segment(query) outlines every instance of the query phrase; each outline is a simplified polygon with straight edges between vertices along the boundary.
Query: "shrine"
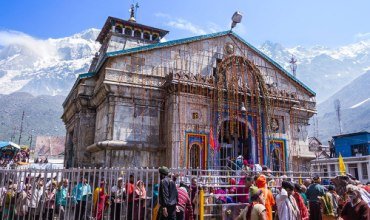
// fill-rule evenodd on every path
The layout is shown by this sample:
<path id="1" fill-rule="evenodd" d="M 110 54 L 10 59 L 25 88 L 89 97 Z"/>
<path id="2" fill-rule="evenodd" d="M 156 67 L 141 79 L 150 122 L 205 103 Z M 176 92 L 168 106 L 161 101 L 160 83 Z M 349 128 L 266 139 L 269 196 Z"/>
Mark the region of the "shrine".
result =
<path id="1" fill-rule="evenodd" d="M 137 23 L 133 13 L 128 21 L 109 16 L 96 40 L 102 45 L 100 50 L 93 59 L 89 71 L 79 76 L 63 104 L 64 112 L 62 117 L 67 129 L 65 167 L 157 167 L 161 165 L 172 167 L 187 167 L 207 169 L 226 166 L 228 162 L 234 160 L 240 155 L 249 163 L 264 164 L 277 171 L 294 170 L 307 163 L 314 157 L 308 150 L 307 129 L 308 121 L 316 112 L 315 92 L 278 64 L 231 30 L 169 41 L 162 41 L 168 31 Z"/>

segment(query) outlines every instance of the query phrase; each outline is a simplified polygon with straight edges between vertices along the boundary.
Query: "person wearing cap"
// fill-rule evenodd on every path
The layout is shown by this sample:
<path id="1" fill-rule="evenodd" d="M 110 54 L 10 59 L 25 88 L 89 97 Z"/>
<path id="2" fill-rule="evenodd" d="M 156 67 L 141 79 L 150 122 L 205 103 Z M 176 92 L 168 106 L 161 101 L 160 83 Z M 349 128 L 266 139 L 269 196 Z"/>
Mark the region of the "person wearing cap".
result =
<path id="1" fill-rule="evenodd" d="M 249 204 L 244 208 L 236 219 L 239 220 L 266 220 L 267 218 L 265 203 L 265 198 L 263 193 L 261 189 L 259 189 L 255 186 L 251 186 L 249 189 L 251 203 Z"/>
<path id="2" fill-rule="evenodd" d="M 176 205 L 178 201 L 178 193 L 175 182 L 168 176 L 169 174 L 169 168 L 163 166 L 159 168 L 160 179 L 159 192 L 159 205 L 160 203 L 159 218 L 160 220 L 164 219 L 165 220 L 175 220 L 176 218 Z"/>
<path id="3" fill-rule="evenodd" d="M 114 185 L 111 189 L 111 197 L 112 203 L 110 215 L 111 219 L 113 220 L 117 219 L 117 220 L 121 218 L 121 210 L 125 200 L 126 200 L 126 190 L 123 183 L 123 178 L 121 177 L 120 176 L 117 180 L 117 185 Z"/>
<path id="4" fill-rule="evenodd" d="M 86 218 L 87 212 L 86 214 L 86 209 L 88 197 L 92 195 L 91 186 L 87 183 L 87 179 L 81 176 L 80 181 L 73 189 L 72 192 L 72 196 L 76 205 L 75 208 L 75 220 L 84 219 Z"/>
<path id="5" fill-rule="evenodd" d="M 363 201 L 361 197 L 361 193 L 359 187 L 358 187 L 354 185 L 350 184 L 346 186 L 346 193 L 349 199 L 349 200 L 344 206 L 342 211 L 340 215 L 343 219 L 344 220 L 368 220 L 369 218 L 370 213 L 368 204 L 364 201 Z"/>
<path id="6" fill-rule="evenodd" d="M 310 220 L 322 220 L 321 205 L 319 198 L 319 196 L 321 196 L 325 195 L 325 189 L 320 183 L 320 177 L 316 175 L 317 176 L 313 177 L 313 181 L 311 185 L 309 185 L 309 186 L 306 193 L 309 204 L 309 208 Z"/>
<path id="7" fill-rule="evenodd" d="M 266 200 L 265 203 L 267 219 L 270 220 L 274 219 L 273 218 L 272 214 L 272 210 L 275 205 L 275 200 L 272 193 L 267 187 L 267 183 L 265 175 L 260 175 L 255 182 L 257 187 L 262 190 L 263 193 Z"/>
<path id="8" fill-rule="evenodd" d="M 300 220 L 301 218 L 300 212 L 297 204 L 296 201 L 292 195 L 294 191 L 294 186 L 291 182 L 287 181 L 283 181 L 282 184 L 282 188 L 280 193 L 276 198 L 277 208 L 277 212 L 279 219 Z"/>

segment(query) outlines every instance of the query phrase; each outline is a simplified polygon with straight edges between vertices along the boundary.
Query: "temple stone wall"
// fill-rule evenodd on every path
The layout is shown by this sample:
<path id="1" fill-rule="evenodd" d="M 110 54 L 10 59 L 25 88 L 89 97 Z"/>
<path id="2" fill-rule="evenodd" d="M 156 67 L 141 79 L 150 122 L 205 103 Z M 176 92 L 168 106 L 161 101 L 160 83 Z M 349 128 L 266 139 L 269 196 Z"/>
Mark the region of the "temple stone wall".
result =
<path id="1" fill-rule="evenodd" d="M 165 153 L 165 157 L 167 158 L 165 166 L 166 165 L 170 167 L 176 167 L 175 158 L 179 155 L 181 158 L 181 154 L 177 154 L 177 156 L 174 152 L 174 149 L 178 149 L 180 146 L 180 135 L 179 124 L 174 123 L 179 120 L 178 112 L 178 108 L 176 95 L 172 94 L 168 96 L 167 96 L 165 100 L 165 102 L 164 111 L 162 115 L 164 116 L 164 125 L 163 140 L 164 138 L 166 148 Z M 179 152 L 179 150 L 176 151 Z"/>
<path id="2" fill-rule="evenodd" d="M 208 134 L 211 121 L 210 120 L 210 115 L 212 111 L 210 104 L 210 101 L 203 96 L 185 93 L 175 93 L 168 97 L 165 108 L 166 122 L 167 126 L 172 129 L 167 129 L 166 132 L 167 151 L 166 156 L 171 162 L 169 165 L 173 167 L 185 167 L 187 159 L 186 150 L 186 138 L 185 136 L 187 132 L 204 134 Z M 193 118 L 193 114 L 197 114 L 198 118 Z"/>
<path id="3" fill-rule="evenodd" d="M 89 166 L 91 162 L 90 153 L 88 153 L 86 147 L 94 143 L 95 123 L 96 118 L 95 117 L 95 111 L 86 109 L 83 111 L 79 112 L 78 117 L 75 119 L 78 120 L 78 126 L 75 127 L 73 137 L 74 135 L 73 146 L 73 156 L 79 159 L 74 161 L 74 165 L 80 167 Z"/>
<path id="4" fill-rule="evenodd" d="M 95 142 L 103 141 L 107 139 L 107 135 L 108 129 L 107 131 L 108 125 L 108 106 L 106 101 L 105 101 L 97 108 L 96 117 L 96 124 L 95 129 L 96 127 L 94 134 L 95 132 Z"/>
<path id="5" fill-rule="evenodd" d="M 73 120 L 73 124 L 70 124 L 67 129 L 66 155 L 65 166 L 70 167 L 68 166 L 81 167 L 88 166 L 91 162 L 90 153 L 88 153 L 86 147 L 94 143 L 95 131 L 95 111 L 90 109 L 82 108 L 75 116 Z"/>
<path id="6" fill-rule="evenodd" d="M 158 167 L 162 163 L 163 159 L 163 155 L 162 151 L 154 152 L 156 151 L 142 151 L 133 147 L 132 150 L 105 150 L 93 153 L 92 154 L 92 163 L 100 167 L 105 167 L 103 166 L 112 167 Z"/>
<path id="7" fill-rule="evenodd" d="M 119 102 L 121 103 L 116 103 L 115 110 L 114 130 L 113 135 L 113 140 L 119 140 L 129 142 L 137 143 L 141 143 L 152 146 L 159 146 L 159 121 L 160 109 L 155 106 L 142 106 L 131 103 L 123 102 L 125 103 Z"/>

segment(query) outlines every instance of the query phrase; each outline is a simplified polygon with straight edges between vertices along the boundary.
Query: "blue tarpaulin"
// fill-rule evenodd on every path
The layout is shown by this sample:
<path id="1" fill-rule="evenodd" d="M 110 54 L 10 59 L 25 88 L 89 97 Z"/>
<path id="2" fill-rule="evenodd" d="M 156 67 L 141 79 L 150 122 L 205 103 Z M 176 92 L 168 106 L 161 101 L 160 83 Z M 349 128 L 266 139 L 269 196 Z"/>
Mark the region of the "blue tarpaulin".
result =
<path id="1" fill-rule="evenodd" d="M 20 146 L 12 142 L 8 141 L 0 141 L 0 150 L 4 148 L 14 148 L 20 150 Z"/>

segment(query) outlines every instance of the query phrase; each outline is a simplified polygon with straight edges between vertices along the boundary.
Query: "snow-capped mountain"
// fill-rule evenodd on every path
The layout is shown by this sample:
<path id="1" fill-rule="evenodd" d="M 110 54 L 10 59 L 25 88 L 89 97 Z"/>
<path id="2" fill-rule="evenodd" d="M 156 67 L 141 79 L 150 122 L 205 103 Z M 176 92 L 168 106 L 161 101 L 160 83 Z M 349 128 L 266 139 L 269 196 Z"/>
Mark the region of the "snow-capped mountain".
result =
<path id="1" fill-rule="evenodd" d="M 325 101 L 318 105 L 318 113 L 317 117 L 318 125 L 318 129 L 312 128 L 310 129 L 311 135 L 318 135 L 321 140 L 329 140 L 331 136 L 339 134 L 339 123 L 334 104 L 335 100 L 340 100 L 340 113 L 342 133 L 347 133 L 363 131 L 370 131 L 370 71 L 367 71 L 344 87 Z M 311 124 L 315 124 L 313 121 Z M 319 134 L 314 134 L 315 132 Z"/>
<path id="2" fill-rule="evenodd" d="M 28 92 L 34 95 L 39 95 L 44 94 L 51 95 L 68 94 L 69 91 L 75 80 L 77 75 L 87 71 L 94 55 L 98 50 L 100 45 L 94 41 L 99 33 L 98 29 L 89 29 L 73 36 L 57 39 L 49 39 L 43 40 L 37 39 L 23 33 L 12 31 L 0 31 L 0 82 L 1 94 L 9 94 L 18 91 Z"/>
<path id="3" fill-rule="evenodd" d="M 4 104 L 9 104 L 1 115 L 4 120 L 0 125 L 0 136 L 4 139 L 10 139 L 9 127 L 14 130 L 14 122 L 18 123 L 21 114 L 24 109 L 30 117 L 25 121 L 31 125 L 25 129 L 35 131 L 34 135 L 45 135 L 50 134 L 52 129 L 57 136 L 65 134 L 63 124 L 59 118 L 62 111 L 61 104 L 65 97 L 60 96 L 68 94 L 78 74 L 86 72 L 94 55 L 98 50 L 100 46 L 95 40 L 100 30 L 95 29 L 89 29 L 80 33 L 65 38 L 40 40 L 20 32 L 10 31 L 0 31 L 0 94 L 9 94 L 0 96 Z M 318 106 L 319 134 L 324 140 L 337 133 L 332 121 L 336 121 L 333 104 L 333 99 L 338 99 L 342 102 L 343 116 L 342 122 L 346 132 L 359 131 L 365 129 L 370 129 L 370 83 L 370 72 L 364 73 L 370 70 L 370 38 L 360 40 L 355 43 L 333 49 L 321 46 L 306 48 L 300 46 L 286 48 L 277 43 L 267 42 L 260 46 L 261 50 L 284 67 L 289 70 L 289 60 L 293 54 L 298 60 L 297 78 L 306 84 L 316 92 L 318 102 L 323 102 Z M 34 122 L 41 126 L 43 130 L 34 130 Z M 23 92 L 32 93 L 30 95 Z"/>
<path id="4" fill-rule="evenodd" d="M 46 94 L 50 95 L 67 94 L 74 82 L 78 74 L 86 72 L 95 53 L 99 49 L 100 45 L 94 41 L 100 31 L 96 29 L 89 29 L 73 36 L 57 39 L 52 39 L 42 40 L 34 38 L 23 33 L 12 31 L 0 31 L 0 89 L 0 94 L 9 94 L 16 91 L 28 92 L 34 95 Z M 299 46 L 290 48 L 286 48 L 279 44 L 267 41 L 259 48 L 265 53 L 284 67 L 289 70 L 289 60 L 293 54 L 298 60 L 297 78 L 306 84 L 316 92 L 318 102 L 322 102 L 358 76 L 370 69 L 370 38 L 360 40 L 352 44 L 333 49 L 321 46 L 317 46 L 306 48 Z"/>
<path id="5" fill-rule="evenodd" d="M 365 72 L 370 69 L 370 38 L 360 40 L 352 44 L 332 49 L 327 47 L 317 46 L 306 48 L 299 46 L 290 48 L 286 48 L 279 44 L 266 41 L 260 48 L 261 50 L 288 70 L 290 70 L 289 65 L 289 61 L 292 55 L 294 55 L 298 61 L 297 78 L 314 90 L 317 94 L 317 101 L 322 102 L 356 78 Z"/>

